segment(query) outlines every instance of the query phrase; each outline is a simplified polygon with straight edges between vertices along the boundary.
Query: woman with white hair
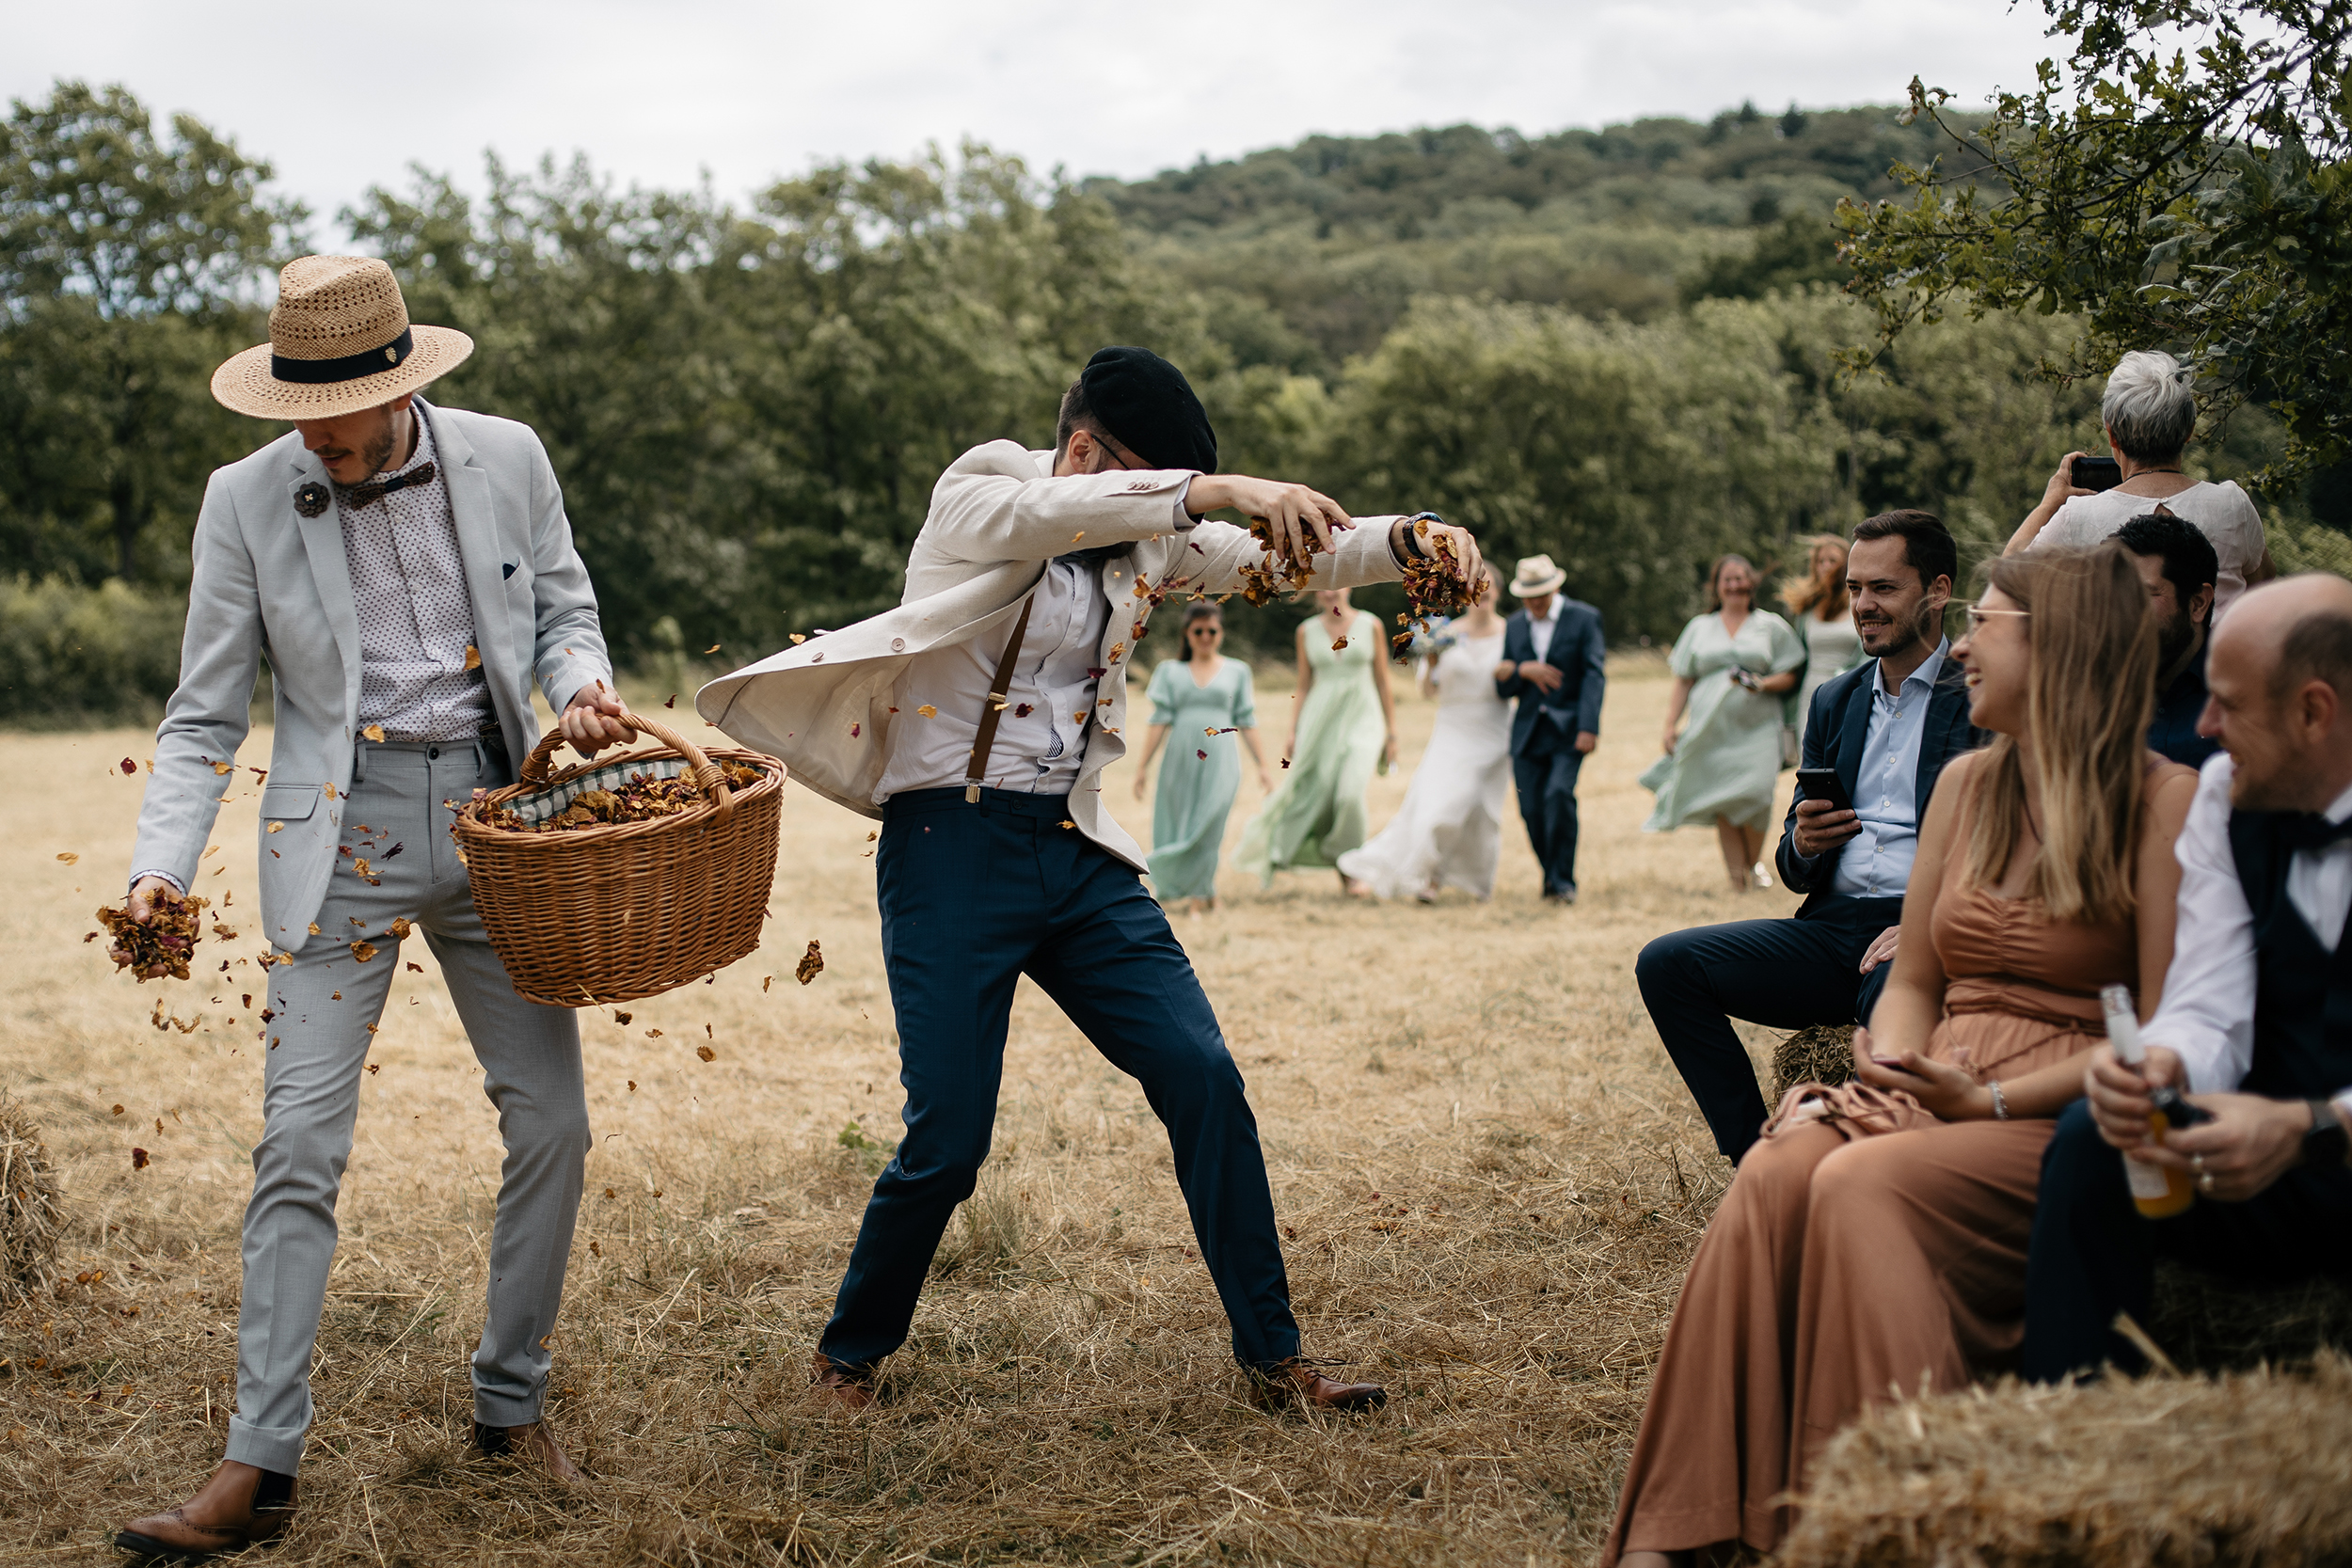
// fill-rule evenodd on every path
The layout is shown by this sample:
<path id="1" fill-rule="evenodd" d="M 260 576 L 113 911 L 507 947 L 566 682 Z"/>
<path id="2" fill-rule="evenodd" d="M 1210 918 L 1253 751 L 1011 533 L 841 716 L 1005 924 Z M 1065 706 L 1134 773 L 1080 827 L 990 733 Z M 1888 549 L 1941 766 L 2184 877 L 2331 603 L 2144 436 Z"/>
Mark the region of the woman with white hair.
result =
<path id="1" fill-rule="evenodd" d="M 2182 470 L 2182 454 L 2195 430 L 2197 412 L 2191 372 L 2166 352 L 2134 351 L 2123 355 L 2107 381 L 2101 407 L 2102 425 L 2123 478 L 2114 488 L 2097 492 L 2075 485 L 2072 467 L 2081 452 L 2069 452 L 2052 475 L 2043 498 L 2012 536 L 2002 553 L 2012 554 L 2038 547 L 2089 547 L 2115 533 L 2134 517 L 2155 510 L 2155 502 L 2197 527 L 2214 546 L 2219 565 L 2213 613 L 2217 621 L 2245 587 L 2275 577 L 2259 514 L 2246 493 L 2233 482 L 2191 481 Z"/>

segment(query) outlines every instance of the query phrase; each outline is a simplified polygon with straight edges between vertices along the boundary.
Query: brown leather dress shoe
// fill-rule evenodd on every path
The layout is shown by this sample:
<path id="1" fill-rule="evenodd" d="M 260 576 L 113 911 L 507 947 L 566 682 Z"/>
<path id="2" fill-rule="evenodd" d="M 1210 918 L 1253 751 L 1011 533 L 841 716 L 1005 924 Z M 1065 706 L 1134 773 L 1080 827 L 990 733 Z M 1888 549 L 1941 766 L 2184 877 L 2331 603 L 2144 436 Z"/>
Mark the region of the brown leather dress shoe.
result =
<path id="1" fill-rule="evenodd" d="M 239 1549 L 275 1538 L 286 1528 L 294 1514 L 295 1478 L 237 1462 L 226 1462 L 197 1494 L 177 1508 L 133 1521 L 114 1536 L 117 1547 L 145 1557 L 187 1561 Z"/>
<path id="2" fill-rule="evenodd" d="M 472 1428 L 472 1446 L 485 1456 L 512 1458 L 524 1467 L 536 1470 L 565 1483 L 580 1483 L 586 1479 L 566 1454 L 546 1420 L 512 1427 L 490 1426 L 476 1420 Z"/>
<path id="3" fill-rule="evenodd" d="M 1270 1405 L 1284 1403 L 1343 1414 L 1356 1414 L 1380 1408 L 1388 1398 L 1384 1386 L 1372 1383 L 1347 1384 L 1326 1377 L 1299 1357 L 1252 1374 L 1263 1402 Z"/>
<path id="4" fill-rule="evenodd" d="M 818 1402 L 841 1412 L 852 1413 L 866 1409 L 876 1402 L 877 1393 L 870 1371 L 862 1373 L 841 1367 L 818 1351 L 811 1356 L 811 1379 L 813 1394 Z"/>

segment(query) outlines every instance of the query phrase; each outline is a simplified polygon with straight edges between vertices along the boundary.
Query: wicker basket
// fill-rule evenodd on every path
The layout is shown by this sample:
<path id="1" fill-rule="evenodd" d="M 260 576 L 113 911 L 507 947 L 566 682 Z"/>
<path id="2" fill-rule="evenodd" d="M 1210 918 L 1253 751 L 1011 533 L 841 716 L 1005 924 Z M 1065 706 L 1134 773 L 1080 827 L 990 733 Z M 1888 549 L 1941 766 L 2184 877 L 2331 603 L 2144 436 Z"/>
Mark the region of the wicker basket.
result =
<path id="1" fill-rule="evenodd" d="M 629 713 L 623 721 L 663 746 L 626 754 L 619 763 L 633 768 L 682 761 L 710 802 L 675 816 L 546 833 L 516 832 L 487 826 L 486 814 L 616 765 L 594 761 L 550 774 L 549 762 L 561 733 L 551 730 L 528 755 L 519 782 L 469 803 L 458 812 L 453 831 L 488 937 L 519 993 L 537 1003 L 571 1006 L 628 1002 L 703 977 L 755 950 L 770 895 L 777 852 L 785 764 L 771 756 L 734 749 L 707 753 L 661 723 Z M 749 789 L 730 790 L 712 756 L 760 769 L 764 778 Z"/>

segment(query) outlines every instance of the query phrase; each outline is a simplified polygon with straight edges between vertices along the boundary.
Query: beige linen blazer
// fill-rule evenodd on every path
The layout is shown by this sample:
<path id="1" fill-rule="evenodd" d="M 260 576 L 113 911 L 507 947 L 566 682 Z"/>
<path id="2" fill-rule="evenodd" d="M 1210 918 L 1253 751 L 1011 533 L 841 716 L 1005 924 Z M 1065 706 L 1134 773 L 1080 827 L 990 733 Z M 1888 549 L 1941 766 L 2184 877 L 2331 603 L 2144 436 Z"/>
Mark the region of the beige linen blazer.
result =
<path id="1" fill-rule="evenodd" d="M 275 733 L 261 810 L 260 897 L 264 937 L 281 949 L 299 945 L 326 897 L 353 774 L 361 673 L 360 635 L 333 487 L 324 466 L 293 432 L 211 475 L 194 535 L 192 580 L 180 677 L 157 735 L 153 774 L 143 796 L 133 869 L 167 871 L 195 892 L 198 863 L 232 773 L 220 771 L 246 736 L 259 659 L 266 653 L 273 675 Z M 448 490 L 475 621 L 476 641 L 508 753 L 517 769 L 538 736 L 529 690 L 532 676 L 558 712 L 589 682 L 612 676 L 592 584 L 576 548 L 551 465 L 529 426 L 472 412 L 431 407 L 419 398 L 414 408 L 429 421 Z M 294 501 L 312 483 L 326 488 L 328 502 L 319 516 L 302 517 Z"/>
<path id="2" fill-rule="evenodd" d="M 884 772 L 898 726 L 927 722 L 917 712 L 890 712 L 898 679 L 915 655 L 995 635 L 1001 640 L 1049 561 L 1070 550 L 1127 543 L 1134 548 L 1101 563 L 1102 581 L 1112 607 L 1098 662 L 1115 676 L 1101 683 L 1111 705 L 1097 709 L 1070 808 L 1077 831 L 1141 871 L 1145 853 L 1101 805 L 1101 772 L 1126 751 L 1127 665 L 1159 594 L 1216 595 L 1241 588 L 1240 567 L 1263 561 L 1263 549 L 1246 530 L 1211 519 L 1181 532 L 1174 526 L 1176 499 L 1194 470 L 1118 471 L 1088 476 L 1052 477 L 1054 455 L 1002 439 L 973 449 L 950 466 L 935 486 L 929 514 L 911 552 L 900 607 L 778 653 L 703 687 L 695 701 L 701 715 L 740 743 L 783 758 L 795 781 L 869 818 L 882 815 L 871 799 Z M 1367 517 L 1338 537 L 1336 553 L 1316 558 L 1315 587 L 1353 586 L 1402 577 L 1387 543 L 1392 517 Z"/>

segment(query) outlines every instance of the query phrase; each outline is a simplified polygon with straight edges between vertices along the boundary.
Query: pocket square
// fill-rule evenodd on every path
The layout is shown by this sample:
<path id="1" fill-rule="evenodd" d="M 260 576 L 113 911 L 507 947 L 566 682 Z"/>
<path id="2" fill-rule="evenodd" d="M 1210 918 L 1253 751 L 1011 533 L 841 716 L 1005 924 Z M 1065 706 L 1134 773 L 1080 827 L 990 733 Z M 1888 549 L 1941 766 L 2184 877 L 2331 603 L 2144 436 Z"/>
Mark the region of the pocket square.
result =
<path id="1" fill-rule="evenodd" d="M 517 563 L 509 562 L 502 564 L 502 578 L 511 578 L 516 569 Z"/>

